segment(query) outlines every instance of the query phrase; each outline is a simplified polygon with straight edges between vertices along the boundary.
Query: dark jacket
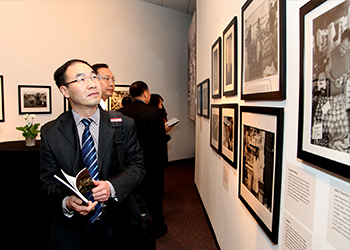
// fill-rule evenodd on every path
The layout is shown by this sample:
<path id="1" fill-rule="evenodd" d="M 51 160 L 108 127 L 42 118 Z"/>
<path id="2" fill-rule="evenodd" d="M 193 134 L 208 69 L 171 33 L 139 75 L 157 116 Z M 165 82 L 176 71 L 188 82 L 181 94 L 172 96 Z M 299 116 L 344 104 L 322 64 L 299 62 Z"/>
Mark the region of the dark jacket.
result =
<path id="1" fill-rule="evenodd" d="M 76 213 L 72 218 L 65 217 L 62 211 L 62 201 L 66 196 L 70 196 L 72 193 L 53 177 L 55 174 L 62 177 L 61 169 L 69 175 L 74 176 L 84 167 L 82 159 L 80 146 L 75 123 L 72 112 L 68 111 L 61 115 L 55 120 L 44 125 L 41 130 L 41 148 L 40 171 L 40 177 L 43 183 L 43 190 L 55 214 L 53 224 L 52 238 L 61 244 L 64 242 L 72 249 L 79 249 L 79 243 L 83 222 L 88 219 Z M 117 207 L 117 203 L 133 210 L 136 203 L 129 199 L 133 199 L 132 192 L 140 183 L 145 175 L 142 151 L 138 143 L 133 120 L 122 115 L 123 124 L 122 137 L 125 155 L 121 166 L 116 149 L 116 140 L 115 129 L 111 127 L 108 112 L 101 110 L 98 152 L 98 157 L 99 179 L 110 181 L 116 191 L 118 202 L 110 198 L 107 202 L 107 208 Z M 118 211 L 113 209 L 116 213 L 113 217 L 118 216 Z"/>

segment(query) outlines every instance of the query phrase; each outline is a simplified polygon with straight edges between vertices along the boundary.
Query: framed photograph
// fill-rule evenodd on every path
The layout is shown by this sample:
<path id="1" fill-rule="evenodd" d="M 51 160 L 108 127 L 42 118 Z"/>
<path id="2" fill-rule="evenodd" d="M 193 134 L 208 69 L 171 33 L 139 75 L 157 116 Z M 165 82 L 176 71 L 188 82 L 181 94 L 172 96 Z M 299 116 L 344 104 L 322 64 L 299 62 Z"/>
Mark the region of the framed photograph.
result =
<path id="1" fill-rule="evenodd" d="M 209 117 L 210 93 L 210 82 L 209 78 L 207 78 L 201 83 L 202 89 L 202 115 L 203 117 L 208 119 Z"/>
<path id="2" fill-rule="evenodd" d="M 129 97 L 131 98 L 129 91 L 130 85 L 115 85 L 115 87 L 113 95 L 109 98 L 106 101 L 107 110 L 117 110 L 121 108 L 122 108 L 122 101 L 124 97 Z"/>
<path id="3" fill-rule="evenodd" d="M 242 81 L 241 92 L 243 100 L 284 100 L 286 96 L 285 80 L 286 76 L 286 44 L 285 39 L 286 21 L 285 23 L 286 15 L 285 11 L 286 5 L 286 0 L 247 0 L 242 8 Z"/>
<path id="4" fill-rule="evenodd" d="M 237 95 L 237 57 L 238 59 L 237 52 L 237 17 L 234 17 L 226 28 L 223 33 L 223 96 L 232 96 Z"/>
<path id="5" fill-rule="evenodd" d="M 237 168 L 237 155 L 238 155 L 237 151 L 238 117 L 238 104 L 222 104 L 221 107 L 221 155 L 232 167 Z"/>
<path id="6" fill-rule="evenodd" d="M 316 1 L 312 0 L 300 9 L 300 90 L 298 148 L 297 157 L 320 168 L 350 179 L 350 80 L 350 51 L 343 48 L 349 47 L 350 37 L 350 31 L 348 27 L 348 10 L 350 6 L 350 1 Z"/>
<path id="7" fill-rule="evenodd" d="M 3 77 L 4 76 L 0 75 L 0 122 L 4 122 L 5 121 L 4 108 L 4 86 Z"/>
<path id="8" fill-rule="evenodd" d="M 18 88 L 19 111 L 19 114 L 28 114 L 26 113 L 35 114 L 51 114 L 52 112 L 51 88 L 51 86 L 35 86 L 19 85 Z"/>
<path id="9" fill-rule="evenodd" d="M 187 97 L 188 105 L 188 118 L 193 121 L 195 121 L 196 115 L 196 107 L 195 103 L 196 95 L 196 82 L 197 84 L 196 75 L 196 59 L 197 51 L 196 53 L 197 48 L 196 39 L 196 12 L 194 12 L 190 26 L 188 32 L 188 99 Z"/>
<path id="10" fill-rule="evenodd" d="M 221 126 L 221 106 L 219 105 L 211 105 L 211 112 L 210 131 L 210 146 L 214 149 L 212 150 L 216 151 L 219 155 L 221 151 L 221 134 L 220 130 Z"/>
<path id="11" fill-rule="evenodd" d="M 221 37 L 219 37 L 212 46 L 211 58 L 212 66 L 211 72 L 212 76 L 212 98 L 221 98 Z"/>
<path id="12" fill-rule="evenodd" d="M 283 108 L 251 107 L 240 107 L 240 127 L 241 135 L 240 150 L 239 194 L 239 198 L 274 245 L 278 243 L 279 220 L 280 206 L 281 182 L 283 142 L 283 128 L 284 112 Z"/>
<path id="13" fill-rule="evenodd" d="M 202 83 L 199 83 L 197 86 L 197 114 L 198 116 L 202 116 Z"/>

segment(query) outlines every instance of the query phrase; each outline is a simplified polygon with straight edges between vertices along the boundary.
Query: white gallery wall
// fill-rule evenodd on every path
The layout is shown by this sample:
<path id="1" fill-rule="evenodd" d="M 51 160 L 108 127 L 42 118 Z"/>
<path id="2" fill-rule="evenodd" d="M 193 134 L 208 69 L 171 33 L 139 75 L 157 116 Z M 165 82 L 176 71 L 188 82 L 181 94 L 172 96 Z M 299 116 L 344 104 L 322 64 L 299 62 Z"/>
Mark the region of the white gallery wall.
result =
<path id="1" fill-rule="evenodd" d="M 197 84 L 208 78 L 211 78 L 211 47 L 218 37 L 222 36 L 224 30 L 234 16 L 238 16 L 238 95 L 234 97 L 224 97 L 210 100 L 211 104 L 230 103 L 236 103 L 240 106 L 255 106 L 278 107 L 284 108 L 284 133 L 282 173 L 281 207 L 279 216 L 280 220 L 279 231 L 279 245 L 273 245 L 238 197 L 239 171 L 233 168 L 210 147 L 210 120 L 197 116 L 196 127 L 196 151 L 195 182 L 214 230 L 221 249 L 226 250 L 235 249 L 240 250 L 251 249 L 266 250 L 270 249 L 281 250 L 288 249 L 283 245 L 284 233 L 283 227 L 285 219 L 301 222 L 301 229 L 307 236 L 306 248 L 293 248 L 297 249 L 311 249 L 315 250 L 326 249 L 350 249 L 350 240 L 342 241 L 337 247 L 328 241 L 329 212 L 333 204 L 331 200 L 331 190 L 334 185 L 341 185 L 349 195 L 350 187 L 349 180 L 342 180 L 301 162 L 296 156 L 297 152 L 299 92 L 299 8 L 309 1 L 305 0 L 286 0 L 286 67 L 287 71 L 286 80 L 286 88 L 287 97 L 285 101 L 268 102 L 264 101 L 253 101 L 247 102 L 240 99 L 242 40 L 242 31 L 241 8 L 244 4 L 245 0 L 197 0 Z M 307 212 L 298 210 L 298 206 L 291 206 L 287 208 L 285 192 L 288 169 L 295 169 L 308 178 L 313 189 L 311 213 L 307 215 L 312 223 L 307 228 L 303 223 L 302 216 Z M 349 220 L 345 226 L 345 230 L 349 229 Z"/>
<path id="2" fill-rule="evenodd" d="M 0 73 L 4 78 L 5 122 L 0 123 L 0 142 L 16 140 L 23 140 L 21 133 L 14 128 L 18 126 L 23 126 L 25 122 L 22 115 L 18 114 L 18 85 L 51 86 L 52 98 L 52 114 L 46 115 L 37 115 L 34 121 L 42 124 L 54 119 L 63 111 L 63 98 L 53 81 L 53 72 L 67 60 L 77 58 L 85 60 L 92 64 L 99 62 L 107 63 L 117 79 L 117 84 L 130 84 L 136 80 L 144 80 L 149 86 L 151 93 L 158 93 L 164 98 L 169 120 L 174 116 L 182 121 L 171 132 L 172 139 L 169 143 L 169 160 L 175 160 L 194 157 L 194 124 L 187 119 L 187 35 L 192 16 L 185 13 L 169 9 L 138 0 L 66 0 L 38 1 L 24 0 L 22 1 L 0 1 L 0 30 L 2 37 L 0 44 Z"/>

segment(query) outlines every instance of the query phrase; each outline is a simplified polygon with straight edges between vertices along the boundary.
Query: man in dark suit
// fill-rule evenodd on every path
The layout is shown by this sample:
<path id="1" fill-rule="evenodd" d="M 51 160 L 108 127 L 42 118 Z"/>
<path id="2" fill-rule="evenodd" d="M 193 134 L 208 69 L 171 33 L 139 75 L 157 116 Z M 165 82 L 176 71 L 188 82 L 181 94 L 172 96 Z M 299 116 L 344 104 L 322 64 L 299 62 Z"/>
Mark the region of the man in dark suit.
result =
<path id="1" fill-rule="evenodd" d="M 154 223 L 156 236 L 158 238 L 167 233 L 167 227 L 164 222 L 163 215 L 162 203 L 164 187 L 164 170 L 167 160 L 167 140 L 162 110 L 156 107 L 148 105 L 151 95 L 149 90 L 147 84 L 141 81 L 135 81 L 130 88 L 130 94 L 133 100 L 132 103 L 120 109 L 119 111 L 135 120 L 137 131 L 137 136 L 144 154 L 145 165 L 147 172 L 145 179 L 135 192 L 141 196 L 146 202 L 147 206 L 149 209 Z"/>
<path id="2" fill-rule="evenodd" d="M 72 109 L 62 114 L 55 120 L 44 125 L 41 130 L 41 148 L 40 177 L 43 183 L 43 190 L 54 213 L 51 244 L 51 249 L 131 249 L 130 224 L 137 205 L 131 193 L 141 182 L 145 174 L 142 151 L 138 143 L 133 120 L 120 114 L 122 119 L 109 119 L 109 113 L 98 107 L 101 97 L 99 78 L 87 62 L 80 60 L 70 60 L 55 71 L 54 78 L 56 83 L 64 97 L 68 98 Z M 54 178 L 54 174 L 62 177 L 61 169 L 69 175 L 74 176 L 87 165 L 83 163 L 82 150 L 83 133 L 85 128 L 83 121 L 84 117 L 91 120 L 90 130 L 97 156 L 98 180 L 93 181 L 95 186 L 92 190 L 93 201 L 89 200 L 88 204 L 83 204 L 82 200 L 73 195 L 67 188 Z M 116 135 L 112 120 L 123 124 L 121 137 Z M 94 223 L 89 219 L 96 211 L 101 211 Z M 123 146 L 123 154 L 117 151 L 118 144 Z"/>

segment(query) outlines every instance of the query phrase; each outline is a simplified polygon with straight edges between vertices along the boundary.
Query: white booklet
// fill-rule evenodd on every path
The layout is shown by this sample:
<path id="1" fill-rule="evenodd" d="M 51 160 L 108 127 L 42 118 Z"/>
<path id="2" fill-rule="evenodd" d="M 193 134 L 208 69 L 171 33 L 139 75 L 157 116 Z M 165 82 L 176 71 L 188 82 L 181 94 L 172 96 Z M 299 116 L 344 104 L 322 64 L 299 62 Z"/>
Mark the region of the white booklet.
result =
<path id="1" fill-rule="evenodd" d="M 61 171 L 65 177 L 68 182 L 68 183 L 56 175 L 54 175 L 54 177 L 66 186 L 78 196 L 83 202 L 88 203 L 88 201 L 84 195 L 86 193 L 90 191 L 94 188 L 94 185 L 91 177 L 87 169 L 85 168 L 78 173 L 76 177 L 68 175 L 62 169 Z"/>
<path id="2" fill-rule="evenodd" d="M 165 123 L 165 125 L 169 126 L 167 127 L 172 127 L 173 126 L 180 122 L 177 118 L 174 117 L 172 118 Z"/>

